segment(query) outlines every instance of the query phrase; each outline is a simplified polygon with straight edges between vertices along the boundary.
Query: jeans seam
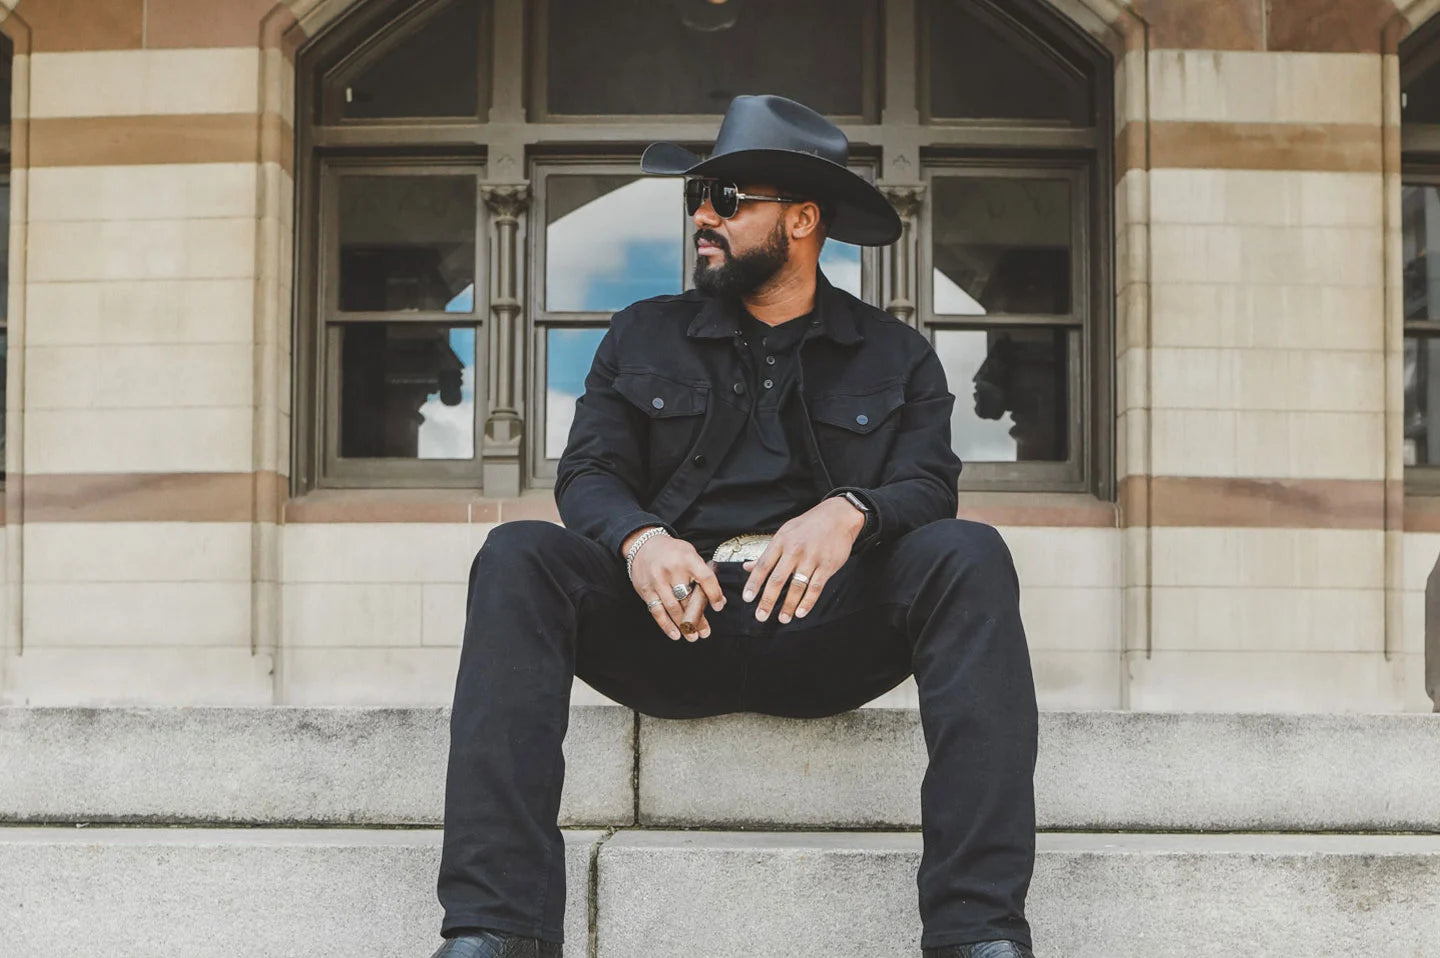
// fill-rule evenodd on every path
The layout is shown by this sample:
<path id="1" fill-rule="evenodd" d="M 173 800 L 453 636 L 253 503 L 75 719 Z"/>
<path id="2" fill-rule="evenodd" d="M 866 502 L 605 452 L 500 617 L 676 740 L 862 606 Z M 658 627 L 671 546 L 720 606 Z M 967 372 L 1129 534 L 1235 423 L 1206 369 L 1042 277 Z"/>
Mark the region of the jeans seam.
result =
<path id="1" fill-rule="evenodd" d="M 541 889 L 537 911 L 538 915 L 536 925 L 537 929 L 543 926 L 546 908 L 552 887 L 552 873 L 547 867 Z M 552 764 L 547 781 L 547 786 L 554 780 L 557 769 L 556 763 L 563 763 L 563 751 Z M 562 860 L 562 875 L 564 865 Z M 562 845 L 562 859 L 564 854 Z"/>

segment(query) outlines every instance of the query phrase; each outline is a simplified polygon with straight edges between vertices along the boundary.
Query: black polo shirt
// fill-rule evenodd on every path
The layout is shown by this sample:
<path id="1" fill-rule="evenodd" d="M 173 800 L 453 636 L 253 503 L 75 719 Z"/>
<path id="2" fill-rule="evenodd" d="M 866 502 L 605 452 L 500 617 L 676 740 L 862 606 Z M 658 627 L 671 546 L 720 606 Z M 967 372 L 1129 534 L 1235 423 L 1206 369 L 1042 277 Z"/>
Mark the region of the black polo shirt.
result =
<path id="1" fill-rule="evenodd" d="M 807 464 L 797 389 L 796 350 L 809 325 L 810 313 L 773 326 L 760 322 L 743 309 L 737 309 L 740 335 L 734 345 L 746 372 L 746 386 L 753 400 L 746 425 L 694 502 L 675 523 L 676 531 L 707 558 L 721 541 L 741 533 L 775 532 L 785 522 L 814 506 L 819 500 L 816 483 Z"/>

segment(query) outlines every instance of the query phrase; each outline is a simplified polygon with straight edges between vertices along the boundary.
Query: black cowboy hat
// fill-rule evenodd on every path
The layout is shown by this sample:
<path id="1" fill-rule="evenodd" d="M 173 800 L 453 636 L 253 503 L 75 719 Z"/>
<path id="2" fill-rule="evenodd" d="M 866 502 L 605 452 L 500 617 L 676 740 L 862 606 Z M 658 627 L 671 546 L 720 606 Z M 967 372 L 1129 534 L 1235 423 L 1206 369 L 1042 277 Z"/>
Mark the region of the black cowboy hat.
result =
<path id="1" fill-rule="evenodd" d="M 828 237 L 863 246 L 885 246 L 897 240 L 901 233 L 901 220 L 891 205 L 873 185 L 847 168 L 848 140 L 839 128 L 817 112 L 793 100 L 773 95 L 742 95 L 734 98 L 725 114 L 711 154 L 705 159 L 674 143 L 654 143 L 645 148 L 640 168 L 648 174 L 692 176 L 769 183 L 833 207 Z"/>

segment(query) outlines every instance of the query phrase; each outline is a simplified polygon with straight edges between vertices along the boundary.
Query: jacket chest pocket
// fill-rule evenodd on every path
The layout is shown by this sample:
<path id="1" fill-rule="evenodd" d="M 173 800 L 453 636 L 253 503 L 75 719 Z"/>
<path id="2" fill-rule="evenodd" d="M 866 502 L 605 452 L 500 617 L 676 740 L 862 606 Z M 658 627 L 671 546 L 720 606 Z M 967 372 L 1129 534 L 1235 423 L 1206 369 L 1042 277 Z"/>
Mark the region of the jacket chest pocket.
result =
<path id="1" fill-rule="evenodd" d="M 904 403 L 904 384 L 898 382 L 863 392 L 834 392 L 810 397 L 807 402 L 817 444 L 833 480 L 839 485 L 871 486 L 878 483 L 899 426 L 900 408 Z"/>
<path id="2" fill-rule="evenodd" d="M 674 381 L 652 373 L 621 372 L 614 381 L 615 390 L 646 415 L 649 427 L 649 459 L 652 481 L 663 483 L 685 457 L 698 438 L 709 403 L 709 387 Z"/>

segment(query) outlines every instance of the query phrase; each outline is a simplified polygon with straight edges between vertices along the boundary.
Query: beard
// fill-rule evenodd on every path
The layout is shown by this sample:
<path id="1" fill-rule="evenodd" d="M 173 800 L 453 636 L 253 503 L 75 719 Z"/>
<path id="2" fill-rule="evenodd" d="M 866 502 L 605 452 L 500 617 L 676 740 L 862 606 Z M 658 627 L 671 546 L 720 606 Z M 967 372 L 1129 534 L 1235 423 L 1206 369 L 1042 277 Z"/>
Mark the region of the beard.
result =
<path id="1" fill-rule="evenodd" d="M 724 240 L 711 230 L 697 230 L 696 239 L 705 239 L 718 245 L 725 253 L 725 261 L 719 265 L 710 266 L 706 257 L 698 257 L 693 276 L 695 287 L 706 294 L 724 298 L 739 298 L 754 292 L 771 280 L 788 261 L 789 241 L 783 218 L 781 218 L 765 244 L 740 255 L 733 255 Z"/>

